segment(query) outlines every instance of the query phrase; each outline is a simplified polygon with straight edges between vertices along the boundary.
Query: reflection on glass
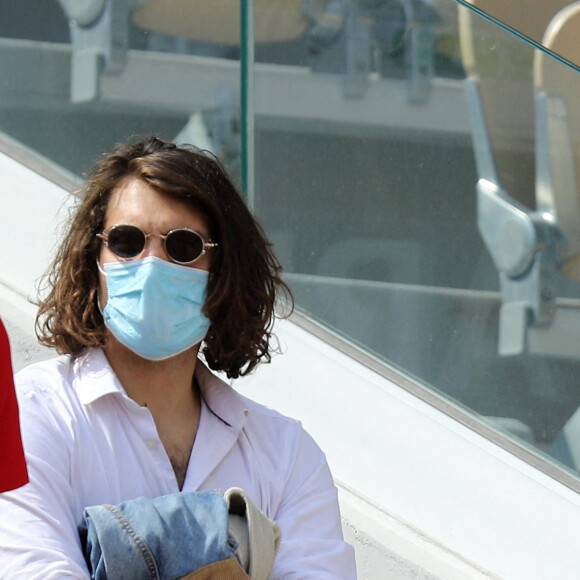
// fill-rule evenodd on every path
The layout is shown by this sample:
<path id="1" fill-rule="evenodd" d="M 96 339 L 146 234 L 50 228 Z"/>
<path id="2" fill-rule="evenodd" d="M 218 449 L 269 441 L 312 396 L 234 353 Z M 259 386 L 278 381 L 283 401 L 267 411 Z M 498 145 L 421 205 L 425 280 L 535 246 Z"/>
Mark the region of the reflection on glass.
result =
<path id="1" fill-rule="evenodd" d="M 558 27 L 552 20 L 561 7 L 549 1 L 530 9 L 528 0 L 454 2 L 448 0 L 255 0 L 255 197 L 255 210 L 275 243 L 302 312 L 515 437 L 577 471 L 580 466 L 575 414 L 580 402 L 576 381 L 580 368 L 576 347 L 580 323 L 579 252 L 580 202 L 576 199 L 580 122 L 576 117 L 579 74 L 464 5 L 485 11 L 572 62 L 576 62 L 577 14 L 560 12 Z M 7 81 L 0 86 L 0 131 L 75 174 L 82 175 L 102 151 L 134 134 L 150 133 L 213 150 L 238 180 L 242 173 L 240 98 L 240 3 L 232 0 L 132 0 L 76 2 L 71 0 L 17 2 L 0 0 L 0 72 Z"/>
<path id="2" fill-rule="evenodd" d="M 550 48 L 546 43 L 544 37 L 547 28 L 556 17 L 560 11 L 572 4 L 571 0 L 551 0 L 547 1 L 541 0 L 512 0 L 508 2 L 501 0 L 457 0 L 465 5 L 481 11 L 487 16 L 512 29 L 519 34 L 523 35 L 532 41 Z M 580 60 L 572 60 L 575 64 L 580 64 Z"/>
<path id="3" fill-rule="evenodd" d="M 535 64 L 540 51 L 477 14 L 450 1 L 377 1 L 304 3 L 312 24 L 307 33 L 290 43 L 256 47 L 256 210 L 275 242 L 302 311 L 367 350 L 478 414 L 498 428 L 578 469 L 559 441 L 580 400 L 575 384 L 580 365 L 565 334 L 577 330 L 562 329 L 561 321 L 576 316 L 580 288 L 574 277 L 562 275 L 571 259 L 573 229 L 561 230 L 568 212 L 546 204 L 546 187 L 557 187 L 537 175 L 536 154 L 550 144 L 537 142 Z M 479 179 L 487 176 L 484 151 L 493 161 L 493 178 L 515 209 L 488 215 L 476 188 Z M 575 85 L 579 75 L 550 57 L 544 57 Z M 484 120 L 479 124 L 472 114 L 474 105 Z M 520 211 L 522 225 L 509 220 Z M 530 227 L 531 245 L 522 236 Z M 259 64 L 279 64 L 275 70 Z M 542 222 L 535 210 L 547 214 Z"/>
<path id="4" fill-rule="evenodd" d="M 133 135 L 155 134 L 166 139 L 195 143 L 212 150 L 224 160 L 234 177 L 239 174 L 239 6 L 237 2 L 215 2 L 200 12 L 201 2 L 169 2 L 127 0 L 118 2 L 61 0 L 33 0 L 24 6 L 9 0 L 0 0 L 0 63 L 3 78 L 11 80 L 1 88 L 0 130 L 39 152 L 59 165 L 77 174 L 85 173 L 102 152 Z M 194 18 L 196 25 L 188 36 L 176 36 L 184 32 L 179 25 Z M 237 32 L 229 39 L 217 25 L 218 21 Z M 198 39 L 194 33 L 200 30 L 204 32 Z"/>

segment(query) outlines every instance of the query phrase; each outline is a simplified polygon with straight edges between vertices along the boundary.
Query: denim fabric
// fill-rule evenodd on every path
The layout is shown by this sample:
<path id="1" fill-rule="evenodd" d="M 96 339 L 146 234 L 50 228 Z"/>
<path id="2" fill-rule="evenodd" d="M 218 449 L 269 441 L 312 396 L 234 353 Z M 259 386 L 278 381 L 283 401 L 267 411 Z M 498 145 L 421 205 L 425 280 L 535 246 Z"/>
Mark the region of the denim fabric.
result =
<path id="1" fill-rule="evenodd" d="M 177 493 L 153 499 L 139 498 L 113 506 L 107 504 L 86 508 L 84 512 L 84 524 L 80 530 L 84 551 L 91 577 L 97 580 L 118 580 L 130 578 L 134 580 L 176 580 L 206 565 L 235 556 L 236 544 L 228 533 L 228 508 L 221 494 L 217 492 L 199 492 L 195 493 Z"/>

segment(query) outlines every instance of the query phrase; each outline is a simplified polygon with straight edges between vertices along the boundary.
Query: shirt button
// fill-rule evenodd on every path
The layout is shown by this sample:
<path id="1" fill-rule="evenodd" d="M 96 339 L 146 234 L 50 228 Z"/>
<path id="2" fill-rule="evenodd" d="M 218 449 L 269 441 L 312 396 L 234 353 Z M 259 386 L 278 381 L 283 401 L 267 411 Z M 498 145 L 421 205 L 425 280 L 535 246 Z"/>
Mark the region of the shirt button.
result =
<path id="1" fill-rule="evenodd" d="M 157 441 L 154 439 L 150 439 L 146 440 L 146 445 L 149 450 L 155 450 L 157 447 Z"/>

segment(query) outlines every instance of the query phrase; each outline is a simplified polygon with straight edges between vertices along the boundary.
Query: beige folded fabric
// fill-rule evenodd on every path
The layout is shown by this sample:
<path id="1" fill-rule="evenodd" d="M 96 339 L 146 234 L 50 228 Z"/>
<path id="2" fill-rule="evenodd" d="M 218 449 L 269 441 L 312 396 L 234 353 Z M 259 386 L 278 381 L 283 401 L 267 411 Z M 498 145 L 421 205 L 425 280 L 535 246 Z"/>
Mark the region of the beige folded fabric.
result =
<path id="1" fill-rule="evenodd" d="M 279 546 L 281 538 L 281 532 L 277 523 L 270 519 L 254 504 L 243 490 L 239 488 L 229 488 L 223 496 L 229 511 L 228 529 L 231 536 L 236 540 L 238 547 L 236 552 L 237 556 L 205 566 L 187 575 L 179 580 L 269 580 L 270 575 Z"/>
<path id="2" fill-rule="evenodd" d="M 225 492 L 224 496 L 229 512 L 229 529 L 230 533 L 238 543 L 238 555 L 251 580 L 268 580 L 271 572 L 281 539 L 281 532 L 277 523 L 270 519 L 253 503 L 244 490 L 237 488 L 230 488 Z"/>

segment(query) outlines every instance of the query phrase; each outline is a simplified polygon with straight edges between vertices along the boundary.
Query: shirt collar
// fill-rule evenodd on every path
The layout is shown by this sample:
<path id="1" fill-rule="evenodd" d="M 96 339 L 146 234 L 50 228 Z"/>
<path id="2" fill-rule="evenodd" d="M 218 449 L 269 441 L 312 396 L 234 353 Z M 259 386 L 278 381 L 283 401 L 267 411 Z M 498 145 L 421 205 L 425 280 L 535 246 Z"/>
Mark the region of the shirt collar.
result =
<path id="1" fill-rule="evenodd" d="M 211 372 L 203 362 L 198 359 L 195 372 L 202 396 L 209 410 L 227 425 L 232 427 L 237 430 L 240 430 L 244 424 L 249 413 L 249 409 L 245 402 L 244 398 L 236 392 L 233 388 Z"/>
<path id="2" fill-rule="evenodd" d="M 76 358 L 73 364 L 74 372 L 73 382 L 82 405 L 89 405 L 104 396 L 116 393 L 128 397 L 124 389 L 110 365 L 102 349 L 92 349 Z M 249 412 L 244 400 L 234 389 L 210 371 L 202 361 L 198 359 L 195 373 L 204 401 L 211 412 L 227 425 L 237 430 L 241 429 L 245 422 Z"/>
<path id="3" fill-rule="evenodd" d="M 108 394 L 119 393 L 126 396 L 125 392 L 112 369 L 102 349 L 89 350 L 75 359 L 73 365 L 73 369 L 74 375 L 73 384 L 83 405 L 89 405 L 98 399 Z"/>

